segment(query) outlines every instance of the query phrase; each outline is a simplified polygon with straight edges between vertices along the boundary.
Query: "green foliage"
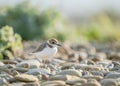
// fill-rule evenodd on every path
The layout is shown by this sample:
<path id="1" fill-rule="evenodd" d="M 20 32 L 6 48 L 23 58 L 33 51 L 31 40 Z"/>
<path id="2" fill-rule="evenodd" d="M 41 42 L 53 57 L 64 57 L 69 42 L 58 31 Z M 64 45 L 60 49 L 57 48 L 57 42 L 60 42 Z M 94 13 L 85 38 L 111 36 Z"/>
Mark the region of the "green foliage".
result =
<path id="1" fill-rule="evenodd" d="M 12 59 L 14 54 L 15 54 L 16 51 L 21 50 L 22 50 L 22 46 L 23 48 L 22 44 L 21 40 L 22 40 L 20 35 L 16 33 L 14 35 L 13 28 L 9 26 L 5 26 L 1 28 L 0 31 L 0 59 L 4 58 L 3 57 L 3 56 L 8 57 Z"/>
<path id="2" fill-rule="evenodd" d="M 77 32 L 81 32 L 79 34 L 75 34 L 77 35 L 76 38 L 81 37 L 81 40 L 87 41 L 90 42 L 88 41 L 94 42 L 92 41 L 101 42 L 107 42 L 120 41 L 120 28 L 119 23 L 120 21 L 114 22 L 112 20 L 108 15 L 104 13 L 105 14 L 102 14 L 94 18 L 88 23 L 85 24 L 87 25 L 83 27 L 81 26 L 77 26 L 79 27 L 75 29 L 77 29 Z"/>
<path id="3" fill-rule="evenodd" d="M 22 36 L 23 40 L 42 39 L 42 40 L 52 38 L 56 38 L 62 41 L 68 40 L 72 42 L 96 41 L 101 42 L 112 41 L 116 40 L 119 41 L 120 39 L 120 26 L 114 23 L 111 19 L 107 14 L 108 13 L 99 14 L 99 15 L 89 19 L 92 19 L 84 23 L 82 27 L 81 25 L 83 24 L 77 25 L 79 26 L 70 23 L 69 21 L 65 21 L 65 20 L 58 12 L 53 9 L 50 9 L 40 12 L 37 8 L 30 5 L 29 2 L 24 2 L 19 4 L 14 7 L 7 7 L 3 9 L 1 7 L 0 12 L 0 27 L 7 25 L 11 26 L 13 27 L 15 32 L 20 34 Z M 15 34 L 15 38 L 16 40 L 20 38 L 18 34 Z M 14 46 L 17 48 L 16 46 L 21 45 L 21 43 L 19 42 L 13 45 Z M 8 40 L 5 35 L 5 37 L 3 37 L 1 38 L 7 41 Z M 0 44 L 0 46 L 2 46 L 6 45 L 5 41 L 4 43 Z M 4 47 L 0 49 L 3 50 L 4 50 L 5 47 Z M 8 44 L 6 47 L 9 46 Z M 11 33 L 12 35 L 12 32 Z"/>
<path id="4" fill-rule="evenodd" d="M 31 7 L 29 3 L 28 2 L 24 2 L 24 3 L 19 4 L 16 6 L 12 8 L 8 7 L 10 8 L 6 8 L 6 12 L 5 10 L 4 13 L 0 12 L 0 27 L 4 26 L 5 25 L 9 25 L 13 27 L 15 32 L 19 33 L 22 36 L 23 40 L 30 40 L 36 38 L 41 38 L 41 39 L 45 38 L 45 32 L 44 32 L 47 27 L 49 27 L 58 15 L 59 14 L 51 9 L 48 10 L 44 12 L 40 13 L 38 11 L 35 7 Z"/>
<path id="5" fill-rule="evenodd" d="M 96 28 L 98 27 L 92 26 L 90 26 L 86 29 L 88 30 L 84 32 L 85 37 L 90 41 L 97 40 L 101 40 L 102 39 L 102 35 L 101 34 L 100 29 Z"/>

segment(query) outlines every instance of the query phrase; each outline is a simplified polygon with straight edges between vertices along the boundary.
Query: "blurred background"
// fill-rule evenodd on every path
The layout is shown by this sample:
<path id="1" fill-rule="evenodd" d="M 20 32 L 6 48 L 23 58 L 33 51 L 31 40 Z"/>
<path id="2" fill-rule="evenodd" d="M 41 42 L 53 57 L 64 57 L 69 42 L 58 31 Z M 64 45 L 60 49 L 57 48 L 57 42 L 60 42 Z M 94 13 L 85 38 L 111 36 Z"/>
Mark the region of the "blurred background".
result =
<path id="1" fill-rule="evenodd" d="M 27 52 L 31 52 L 38 44 L 39 46 L 39 41 L 43 41 L 48 39 L 51 38 L 56 38 L 65 45 L 66 50 L 70 51 L 70 45 L 79 47 L 79 44 L 82 44 L 86 46 L 90 44 L 91 46 L 91 44 L 96 47 L 96 49 L 102 48 L 106 50 L 107 52 L 113 49 L 113 51 L 118 50 L 119 52 L 120 42 L 119 44 L 120 38 L 120 0 L 50 0 L 52 1 L 44 0 L 0 0 L 0 59 L 13 59 L 14 55 L 15 56 L 25 55 L 21 53 L 24 52 L 23 49 Z M 27 57 L 25 56 L 20 56 L 23 57 Z"/>
<path id="2" fill-rule="evenodd" d="M 52 1 L 44 0 L 7 0 L 9 1 L 4 0 L 0 0 L 0 28 L 7 25 L 13 28 L 15 33 L 17 33 L 21 35 L 23 41 L 34 40 L 45 40 L 51 38 L 56 38 L 62 41 L 68 41 L 72 43 L 75 42 L 77 43 L 82 42 L 103 42 L 120 41 L 120 0 L 50 0 Z"/>

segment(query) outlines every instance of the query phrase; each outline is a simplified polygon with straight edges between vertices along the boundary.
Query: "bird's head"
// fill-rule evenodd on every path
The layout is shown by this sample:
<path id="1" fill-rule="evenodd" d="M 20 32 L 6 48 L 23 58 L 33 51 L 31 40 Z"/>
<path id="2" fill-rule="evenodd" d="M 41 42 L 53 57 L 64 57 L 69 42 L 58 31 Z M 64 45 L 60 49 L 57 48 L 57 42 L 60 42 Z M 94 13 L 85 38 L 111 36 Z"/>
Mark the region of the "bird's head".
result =
<path id="1" fill-rule="evenodd" d="M 48 44 L 54 47 L 58 47 L 62 45 L 60 44 L 59 44 L 58 40 L 51 38 L 53 39 L 49 39 L 47 42 Z"/>

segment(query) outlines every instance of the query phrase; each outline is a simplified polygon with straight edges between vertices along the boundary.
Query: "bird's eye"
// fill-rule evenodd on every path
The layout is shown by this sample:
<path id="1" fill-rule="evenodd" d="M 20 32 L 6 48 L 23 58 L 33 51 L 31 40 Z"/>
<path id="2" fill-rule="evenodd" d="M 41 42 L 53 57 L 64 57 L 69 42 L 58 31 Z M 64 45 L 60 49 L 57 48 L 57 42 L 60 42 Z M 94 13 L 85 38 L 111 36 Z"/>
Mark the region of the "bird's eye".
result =
<path id="1" fill-rule="evenodd" d="M 52 44 L 55 44 L 55 42 L 52 42 Z"/>

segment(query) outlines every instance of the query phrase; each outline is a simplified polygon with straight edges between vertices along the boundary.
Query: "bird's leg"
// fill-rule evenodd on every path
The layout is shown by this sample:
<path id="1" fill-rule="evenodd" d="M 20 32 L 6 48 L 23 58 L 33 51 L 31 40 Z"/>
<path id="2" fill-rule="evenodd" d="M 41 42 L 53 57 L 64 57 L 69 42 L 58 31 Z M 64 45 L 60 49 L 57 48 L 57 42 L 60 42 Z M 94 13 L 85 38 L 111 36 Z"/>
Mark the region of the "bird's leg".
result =
<path id="1" fill-rule="evenodd" d="M 45 68 L 48 68 L 48 66 L 50 62 L 49 60 L 45 59 L 41 61 L 43 62 L 41 63 L 43 63 Z"/>
<path id="2" fill-rule="evenodd" d="M 51 62 L 48 60 L 46 60 L 46 64 L 49 64 Z"/>
<path id="3" fill-rule="evenodd" d="M 40 63 L 40 68 L 45 68 L 44 64 L 44 60 L 39 58 L 36 58 L 36 61 L 37 59 Z"/>
<path id="4" fill-rule="evenodd" d="M 45 60 L 42 59 L 41 62 L 40 68 L 46 68 Z"/>
<path id="5" fill-rule="evenodd" d="M 49 60 L 45 59 L 41 61 L 45 64 L 49 64 L 51 62 Z"/>

